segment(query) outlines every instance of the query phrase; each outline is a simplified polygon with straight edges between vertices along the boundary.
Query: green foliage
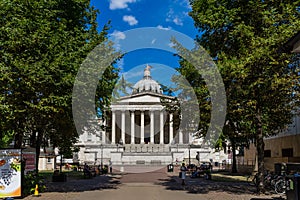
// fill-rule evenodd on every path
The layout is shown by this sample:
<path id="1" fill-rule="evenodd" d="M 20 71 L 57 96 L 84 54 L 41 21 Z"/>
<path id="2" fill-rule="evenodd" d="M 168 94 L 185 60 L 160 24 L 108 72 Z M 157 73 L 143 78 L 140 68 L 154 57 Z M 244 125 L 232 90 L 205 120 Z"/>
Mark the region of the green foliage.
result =
<path id="1" fill-rule="evenodd" d="M 276 134 L 280 130 L 284 129 L 287 124 L 291 122 L 291 112 L 298 100 L 294 94 L 299 88 L 295 86 L 299 84 L 297 80 L 298 74 L 298 69 L 289 65 L 290 55 L 283 53 L 278 53 L 278 49 L 297 31 L 300 23 L 298 9 L 299 1 L 231 1 L 227 0 L 215 1 L 196 0 L 192 2 L 193 11 L 189 14 L 193 17 L 196 27 L 204 34 L 197 39 L 203 47 L 209 51 L 212 57 L 216 57 L 218 66 L 222 74 L 226 89 L 228 101 L 228 119 L 233 119 L 234 124 L 240 121 L 241 125 L 234 125 L 240 128 L 239 132 L 243 132 L 242 128 L 248 127 L 246 132 L 256 134 L 257 126 L 253 120 L 257 117 L 257 111 L 261 112 L 264 135 Z"/>
<path id="2" fill-rule="evenodd" d="M 38 153 L 41 145 L 46 147 L 50 139 L 55 147 L 59 147 L 62 151 L 67 152 L 78 136 L 73 122 L 72 109 L 72 94 L 75 78 L 80 67 L 85 58 L 97 45 L 105 43 L 108 25 L 104 26 L 99 33 L 96 19 L 98 11 L 91 7 L 89 0 L 2 0 L 0 4 L 0 55 L 1 59 L 0 66 L 0 131 L 2 143 L 6 143 L 13 139 L 15 140 L 15 147 L 20 148 L 23 144 L 24 137 L 29 138 L 32 146 L 36 147 Z M 103 100 L 96 105 L 101 108 L 105 107 L 109 102 L 115 80 L 117 76 L 117 70 L 109 62 L 107 70 L 99 83 L 97 98 Z"/>
<path id="3" fill-rule="evenodd" d="M 201 45 L 205 48 L 216 61 L 218 67 L 222 75 L 226 89 L 227 99 L 227 116 L 224 133 L 228 137 L 235 142 L 244 137 L 246 141 L 253 137 L 256 140 L 259 165 L 259 172 L 262 173 L 263 169 L 263 152 L 264 148 L 263 137 L 277 134 L 286 128 L 286 126 L 292 122 L 293 110 L 299 105 L 299 66 L 290 63 L 292 59 L 292 54 L 279 52 L 279 50 L 299 29 L 300 23 L 299 0 L 291 0 L 283 1 L 275 0 L 267 1 L 241 0 L 237 1 L 227 0 L 191 0 L 192 10 L 189 15 L 195 20 L 195 25 L 202 34 L 197 39 Z"/>
<path id="4" fill-rule="evenodd" d="M 122 75 L 120 79 L 115 85 L 113 93 L 114 97 L 115 98 L 117 99 L 121 97 L 122 96 L 126 95 L 126 96 L 131 94 L 128 92 L 132 91 L 133 87 L 133 84 L 129 82 L 125 79 L 123 75 Z"/>
<path id="5" fill-rule="evenodd" d="M 24 180 L 22 184 L 22 196 L 27 196 L 33 194 L 35 190 L 36 184 L 38 185 L 38 191 L 40 192 L 44 192 L 46 188 L 44 181 L 44 178 L 40 175 L 39 175 L 33 171 L 32 172 L 30 171 L 24 176 Z"/>

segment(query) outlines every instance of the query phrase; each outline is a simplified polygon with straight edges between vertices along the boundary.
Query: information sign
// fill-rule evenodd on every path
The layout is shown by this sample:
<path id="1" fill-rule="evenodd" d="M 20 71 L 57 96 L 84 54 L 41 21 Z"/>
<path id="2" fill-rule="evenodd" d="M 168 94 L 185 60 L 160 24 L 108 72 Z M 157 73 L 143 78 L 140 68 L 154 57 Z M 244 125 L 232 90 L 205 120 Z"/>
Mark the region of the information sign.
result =
<path id="1" fill-rule="evenodd" d="M 0 149 L 0 198 L 13 197 L 17 197 L 21 196 L 21 149 Z"/>

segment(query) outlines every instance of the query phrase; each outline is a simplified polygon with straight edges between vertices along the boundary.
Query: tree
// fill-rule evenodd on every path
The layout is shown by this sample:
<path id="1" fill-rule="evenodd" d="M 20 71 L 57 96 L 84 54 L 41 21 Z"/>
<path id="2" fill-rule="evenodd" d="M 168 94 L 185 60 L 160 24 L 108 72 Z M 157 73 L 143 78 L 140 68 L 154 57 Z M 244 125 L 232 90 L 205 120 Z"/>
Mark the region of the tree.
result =
<path id="1" fill-rule="evenodd" d="M 247 136 L 255 139 L 256 146 L 258 157 L 258 192 L 264 192 L 263 178 L 264 162 L 264 143 L 263 138 L 267 136 L 276 134 L 282 130 L 291 122 L 293 109 L 297 106 L 299 85 L 298 77 L 298 68 L 288 63 L 292 55 L 284 53 L 279 53 L 278 49 L 297 31 L 300 24 L 299 7 L 299 1 L 292 0 L 284 1 L 274 0 L 270 1 L 238 0 L 191 0 L 192 10 L 189 15 L 194 19 L 195 25 L 202 34 L 197 39 L 199 42 L 210 54 L 214 58 L 223 77 L 226 89 L 228 106 L 228 112 L 227 119 L 232 124 L 239 123 L 237 131 Z"/>
<path id="2" fill-rule="evenodd" d="M 116 99 L 120 98 L 120 97 L 125 95 L 126 96 L 131 94 L 128 92 L 132 92 L 133 86 L 133 84 L 127 81 L 124 77 L 124 75 L 122 75 L 120 79 L 115 85 L 113 93 L 114 98 Z"/>
<path id="3" fill-rule="evenodd" d="M 21 148 L 23 140 L 24 132 L 31 134 L 31 138 L 36 150 L 38 159 L 43 137 L 47 137 L 54 142 L 56 147 L 65 147 L 67 135 L 69 141 L 74 141 L 77 136 L 72 118 L 72 94 L 74 81 L 81 64 L 91 50 L 106 40 L 108 25 L 104 26 L 101 32 L 97 31 L 96 19 L 98 11 L 91 7 L 89 0 L 51 0 L 47 1 L 37 0 L 5 0 L 0 3 L 1 26 L 0 31 L 1 42 L 0 47 L 0 56 L 2 60 L 0 64 L 1 106 L 0 110 L 2 119 L 0 125 L 1 133 L 14 133 L 15 148 Z M 104 92 L 96 96 L 108 102 L 112 82 L 101 88 Z M 115 67 L 109 66 L 105 76 L 117 77 Z M 99 80 L 99 84 L 103 82 L 104 78 Z M 50 132 L 51 128 L 57 131 Z"/>

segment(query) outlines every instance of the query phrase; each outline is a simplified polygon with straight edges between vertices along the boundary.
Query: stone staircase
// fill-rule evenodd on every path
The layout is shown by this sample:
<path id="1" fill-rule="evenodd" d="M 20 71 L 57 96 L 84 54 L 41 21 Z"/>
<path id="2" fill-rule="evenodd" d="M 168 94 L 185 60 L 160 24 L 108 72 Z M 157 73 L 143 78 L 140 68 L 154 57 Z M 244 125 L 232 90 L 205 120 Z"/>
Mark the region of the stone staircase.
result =
<path id="1" fill-rule="evenodd" d="M 124 147 L 124 153 L 169 153 L 171 152 L 170 147 L 168 144 L 125 144 Z"/>
<path id="2" fill-rule="evenodd" d="M 170 150 L 170 146 L 167 144 L 125 144 L 124 146 L 124 150 L 122 156 L 122 163 L 126 165 L 157 165 L 155 166 L 171 164 L 172 160 L 172 155 Z"/>

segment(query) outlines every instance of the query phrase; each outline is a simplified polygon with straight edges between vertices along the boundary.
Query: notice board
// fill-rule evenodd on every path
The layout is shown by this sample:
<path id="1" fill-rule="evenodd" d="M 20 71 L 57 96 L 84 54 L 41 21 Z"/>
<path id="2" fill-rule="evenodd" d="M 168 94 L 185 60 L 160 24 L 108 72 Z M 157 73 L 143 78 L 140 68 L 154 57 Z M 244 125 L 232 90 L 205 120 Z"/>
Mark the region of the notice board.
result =
<path id="1" fill-rule="evenodd" d="M 21 149 L 0 149 L 0 198 L 13 197 L 17 197 L 21 196 L 21 159 L 22 161 L 21 153 Z"/>

